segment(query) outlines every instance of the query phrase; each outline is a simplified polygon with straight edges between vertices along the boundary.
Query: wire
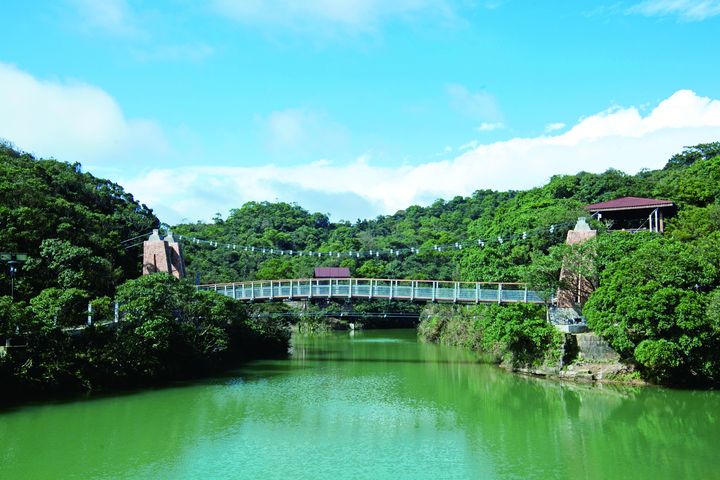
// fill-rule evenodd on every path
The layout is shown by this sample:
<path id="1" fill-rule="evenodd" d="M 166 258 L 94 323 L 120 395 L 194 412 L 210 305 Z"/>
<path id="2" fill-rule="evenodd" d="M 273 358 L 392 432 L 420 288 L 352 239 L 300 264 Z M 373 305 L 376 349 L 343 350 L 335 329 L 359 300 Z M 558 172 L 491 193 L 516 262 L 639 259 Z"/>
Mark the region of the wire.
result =
<path id="1" fill-rule="evenodd" d="M 220 247 L 234 251 L 259 254 L 298 256 L 342 258 L 390 258 L 413 254 L 421 254 L 429 252 L 439 252 L 455 250 L 460 250 L 471 247 L 482 248 L 491 243 L 503 244 L 508 241 L 518 240 L 525 241 L 531 236 L 548 233 L 556 236 L 560 231 L 575 225 L 575 220 L 563 223 L 550 225 L 503 236 L 499 236 L 488 239 L 467 240 L 450 244 L 419 247 L 409 247 L 401 248 L 334 251 L 316 251 L 280 249 L 218 242 L 185 235 L 177 235 L 178 240 L 184 240 L 192 244 L 205 245 L 216 248 Z"/>
<path id="2" fill-rule="evenodd" d="M 135 240 L 139 238 L 145 237 L 152 233 L 152 231 L 151 231 L 126 239 L 121 241 L 120 243 L 124 243 L 129 242 Z"/>

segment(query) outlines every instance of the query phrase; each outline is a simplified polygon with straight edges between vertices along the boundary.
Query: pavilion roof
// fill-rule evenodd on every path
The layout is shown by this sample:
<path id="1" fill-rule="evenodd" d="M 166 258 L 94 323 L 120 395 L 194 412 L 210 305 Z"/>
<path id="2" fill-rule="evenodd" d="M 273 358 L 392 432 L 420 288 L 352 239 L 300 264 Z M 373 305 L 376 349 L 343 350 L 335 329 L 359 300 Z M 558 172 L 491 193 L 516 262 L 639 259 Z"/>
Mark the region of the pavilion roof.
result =
<path id="1" fill-rule="evenodd" d="M 667 200 L 645 198 L 639 197 L 623 197 L 613 200 L 587 205 L 584 208 L 592 212 L 621 210 L 642 209 L 653 208 L 674 207 L 675 204 L 671 201 Z"/>

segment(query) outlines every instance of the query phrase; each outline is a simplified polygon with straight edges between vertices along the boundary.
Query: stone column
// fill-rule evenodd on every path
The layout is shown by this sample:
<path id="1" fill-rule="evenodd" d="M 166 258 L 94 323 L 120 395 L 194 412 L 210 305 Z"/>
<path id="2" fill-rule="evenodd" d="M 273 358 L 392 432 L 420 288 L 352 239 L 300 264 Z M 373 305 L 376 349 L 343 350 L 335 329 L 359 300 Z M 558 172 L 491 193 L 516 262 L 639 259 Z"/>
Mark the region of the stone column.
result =
<path id="1" fill-rule="evenodd" d="M 153 230 L 153 232 L 143 245 L 143 275 L 161 272 L 169 273 L 177 278 L 183 278 L 185 275 L 185 268 L 180 244 L 174 238 L 170 233 L 164 240 L 159 234 L 158 230 Z"/>

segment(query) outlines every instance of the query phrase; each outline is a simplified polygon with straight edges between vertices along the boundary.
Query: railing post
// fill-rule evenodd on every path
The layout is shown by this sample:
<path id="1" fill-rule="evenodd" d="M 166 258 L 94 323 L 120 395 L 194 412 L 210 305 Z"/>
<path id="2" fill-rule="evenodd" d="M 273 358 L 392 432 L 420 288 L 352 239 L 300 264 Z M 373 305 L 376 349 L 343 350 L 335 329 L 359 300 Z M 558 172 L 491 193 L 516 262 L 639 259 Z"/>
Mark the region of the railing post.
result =
<path id="1" fill-rule="evenodd" d="M 119 319 L 119 305 L 117 301 L 115 302 L 114 303 L 114 323 L 118 323 Z"/>
<path id="2" fill-rule="evenodd" d="M 390 280 L 389 297 L 390 300 L 394 299 L 393 298 L 393 280 Z"/>
<path id="3" fill-rule="evenodd" d="M 272 300 L 273 300 L 274 296 L 273 288 L 274 288 L 273 282 L 274 281 L 270 280 L 270 292 L 269 299 Z"/>
<path id="4" fill-rule="evenodd" d="M 437 286 L 438 282 L 434 281 L 432 283 L 432 302 L 435 302 L 436 300 Z"/>
<path id="5" fill-rule="evenodd" d="M 227 285 L 228 284 L 224 285 L 224 296 L 228 296 L 228 290 Z"/>
<path id="6" fill-rule="evenodd" d="M 352 278 L 350 278 L 348 282 L 348 298 L 352 298 Z"/>
<path id="7" fill-rule="evenodd" d="M 255 297 L 254 292 L 254 282 L 251 282 L 250 286 L 251 288 L 250 300 L 253 301 Z"/>
<path id="8" fill-rule="evenodd" d="M 373 281 L 374 280 L 370 279 L 370 285 L 369 298 L 372 299 L 373 297 Z"/>
<path id="9" fill-rule="evenodd" d="M 214 284 L 214 290 L 217 294 L 218 288 L 217 284 Z"/>
<path id="10" fill-rule="evenodd" d="M 308 298 L 312 298 L 312 289 L 313 287 L 312 282 L 314 281 L 310 280 L 309 281 L 309 287 Z"/>
<path id="11" fill-rule="evenodd" d="M 92 325 L 92 303 L 89 302 L 88 304 L 87 313 L 87 325 Z"/>
<path id="12" fill-rule="evenodd" d="M 480 284 L 478 283 L 476 283 L 475 294 L 475 303 L 478 304 L 480 299 Z"/>
<path id="13" fill-rule="evenodd" d="M 502 301 L 502 285 L 500 282 L 498 285 L 498 294 L 497 301 L 499 305 Z"/>
<path id="14" fill-rule="evenodd" d="M 289 285 L 289 299 L 292 300 L 293 298 L 293 285 L 292 280 L 290 280 Z"/>
<path id="15" fill-rule="evenodd" d="M 410 300 L 413 301 L 414 301 L 415 291 L 415 286 L 416 282 L 415 281 L 411 281 L 411 293 Z"/>
<path id="16" fill-rule="evenodd" d="M 527 303 L 528 301 L 528 287 L 526 283 L 524 290 L 524 303 Z"/>
<path id="17" fill-rule="evenodd" d="M 459 282 L 454 282 L 453 289 L 453 303 L 457 303 L 459 291 Z"/>
<path id="18" fill-rule="evenodd" d="M 233 299 L 236 299 L 236 285 L 234 282 L 232 285 L 232 295 Z"/>

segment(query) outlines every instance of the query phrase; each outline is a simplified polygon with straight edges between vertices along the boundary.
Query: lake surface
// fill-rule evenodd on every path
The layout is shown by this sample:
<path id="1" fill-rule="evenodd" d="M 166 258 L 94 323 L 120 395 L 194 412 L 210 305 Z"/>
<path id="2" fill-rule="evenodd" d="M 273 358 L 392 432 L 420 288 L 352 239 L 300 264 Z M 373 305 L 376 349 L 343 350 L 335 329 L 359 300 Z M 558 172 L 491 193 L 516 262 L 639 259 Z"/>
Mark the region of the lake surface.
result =
<path id="1" fill-rule="evenodd" d="M 555 479 L 720 479 L 720 395 L 716 392 L 674 391 L 655 388 L 594 387 L 521 377 L 488 365 L 478 364 L 473 355 L 458 349 L 417 343 L 414 330 L 393 330 L 294 338 L 293 354 L 288 360 L 258 361 L 218 378 L 149 391 L 65 403 L 28 406 L 0 413 L 0 478 L 157 479 Z"/>

